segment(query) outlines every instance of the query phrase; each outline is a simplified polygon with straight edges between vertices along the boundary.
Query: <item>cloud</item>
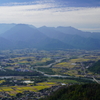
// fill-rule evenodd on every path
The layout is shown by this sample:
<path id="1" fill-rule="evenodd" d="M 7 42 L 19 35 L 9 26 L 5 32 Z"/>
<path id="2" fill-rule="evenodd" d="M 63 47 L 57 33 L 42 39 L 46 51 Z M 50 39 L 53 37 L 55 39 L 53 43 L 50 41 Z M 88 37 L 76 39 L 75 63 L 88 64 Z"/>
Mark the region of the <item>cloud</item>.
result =
<path id="1" fill-rule="evenodd" d="M 100 7 L 100 0 L 2 0 L 1 2 L 0 0 L 0 5 L 7 5 L 11 6 L 16 5 L 24 5 L 29 4 L 27 5 L 32 4 L 54 4 L 59 6 L 60 8 L 60 6 L 73 7 Z"/>
<path id="2" fill-rule="evenodd" d="M 39 0 L 34 2 L 33 2 L 30 4 L 26 2 L 18 3 L 9 3 L 11 4 L 9 7 L 9 4 L 6 4 L 6 6 L 0 6 L 0 23 L 21 23 L 32 24 L 38 27 L 45 25 L 48 26 L 71 26 L 81 29 L 85 28 L 83 29 L 87 30 L 86 29 L 93 30 L 98 29 L 98 26 L 100 26 L 100 8 L 98 7 L 72 7 L 64 6 L 63 4 L 59 5 L 60 2 L 56 3 L 55 4 L 55 0 L 47 1 L 48 0 L 39 2 Z M 14 6 L 11 6 L 12 5 Z M 94 29 L 91 29 L 92 28 Z"/>
<path id="3" fill-rule="evenodd" d="M 28 0 L 23 0 L 23 2 L 20 0 L 9 0 L 9 2 L 3 2 L 1 3 L 0 1 L 2 7 L 3 6 L 12 6 L 23 5 L 27 5 L 40 4 L 52 4 L 56 2 L 53 0 L 30 0 L 26 1 Z"/>

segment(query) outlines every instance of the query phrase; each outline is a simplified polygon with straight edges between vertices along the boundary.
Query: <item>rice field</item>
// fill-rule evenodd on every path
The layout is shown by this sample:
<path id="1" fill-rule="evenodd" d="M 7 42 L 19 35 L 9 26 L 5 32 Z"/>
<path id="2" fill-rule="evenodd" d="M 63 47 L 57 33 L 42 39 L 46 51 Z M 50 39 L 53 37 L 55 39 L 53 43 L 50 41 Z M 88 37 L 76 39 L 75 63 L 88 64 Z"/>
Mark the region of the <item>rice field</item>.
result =
<path id="1" fill-rule="evenodd" d="M 6 81 L 4 80 L 0 80 L 0 84 Z"/>
<path id="2" fill-rule="evenodd" d="M 55 85 L 57 83 L 53 82 L 42 82 L 40 83 L 36 84 L 38 85 L 45 86 L 48 85 L 46 86 L 51 85 Z"/>
<path id="3" fill-rule="evenodd" d="M 61 74 L 73 76 L 79 77 L 77 76 L 84 76 L 78 73 L 79 69 L 81 74 L 82 71 L 81 66 L 81 62 L 86 62 L 91 60 L 86 58 L 85 59 L 83 58 L 78 58 L 76 59 L 71 59 L 68 61 L 61 62 L 54 65 L 52 68 L 53 71 L 57 73 L 55 74 Z"/>
<path id="4" fill-rule="evenodd" d="M 38 83 L 38 85 L 36 86 L 12 86 L 4 87 L 0 87 L 0 92 L 5 92 L 12 96 L 14 96 L 18 93 L 23 93 L 25 91 L 29 91 L 38 92 L 38 91 L 46 88 L 50 88 L 52 86 L 56 84 L 57 83 L 49 82 L 44 82 L 42 83 Z"/>
<path id="5" fill-rule="evenodd" d="M 62 62 L 60 63 L 59 63 L 53 66 L 54 67 L 67 68 L 72 68 L 76 65 L 72 65 L 71 62 Z"/>
<path id="6" fill-rule="evenodd" d="M 89 61 L 90 59 L 79 58 L 77 59 L 72 59 L 69 61 L 74 63 L 75 62 L 80 62 Z"/>

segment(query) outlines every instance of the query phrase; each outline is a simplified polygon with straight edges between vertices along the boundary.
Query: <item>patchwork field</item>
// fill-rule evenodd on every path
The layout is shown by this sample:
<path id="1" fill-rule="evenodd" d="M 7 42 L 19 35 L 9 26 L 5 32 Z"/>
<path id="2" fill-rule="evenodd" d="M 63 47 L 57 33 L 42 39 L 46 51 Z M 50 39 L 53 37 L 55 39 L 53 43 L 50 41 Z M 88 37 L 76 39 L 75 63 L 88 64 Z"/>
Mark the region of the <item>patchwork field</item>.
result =
<path id="1" fill-rule="evenodd" d="M 86 58 L 79 58 L 71 59 L 67 61 L 65 61 L 55 64 L 52 68 L 53 71 L 57 74 L 67 75 L 79 77 L 83 77 L 84 73 L 84 68 L 82 67 L 84 67 L 83 63 L 86 62 L 92 61 L 96 61 L 96 59 L 88 59 L 88 57 L 84 57 Z"/>
<path id="2" fill-rule="evenodd" d="M 45 82 L 41 83 L 38 83 L 37 86 L 12 86 L 4 87 L 0 87 L 0 92 L 5 92 L 12 96 L 14 96 L 18 93 L 23 93 L 25 91 L 31 91 L 38 92 L 40 90 L 44 89 L 49 88 L 54 85 L 56 85 L 56 83 L 54 82 Z"/>

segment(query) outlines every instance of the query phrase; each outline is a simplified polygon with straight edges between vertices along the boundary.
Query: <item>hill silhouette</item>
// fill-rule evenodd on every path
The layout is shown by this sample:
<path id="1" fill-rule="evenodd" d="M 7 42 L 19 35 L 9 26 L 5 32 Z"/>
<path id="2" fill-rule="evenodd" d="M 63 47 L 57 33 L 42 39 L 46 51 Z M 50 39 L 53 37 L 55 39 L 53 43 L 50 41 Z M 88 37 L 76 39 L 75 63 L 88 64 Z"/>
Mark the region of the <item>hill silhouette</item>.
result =
<path id="1" fill-rule="evenodd" d="M 0 49 L 4 49 L 5 48 L 9 49 L 24 48 L 31 48 L 46 49 L 50 50 L 57 49 L 80 49 L 91 50 L 95 50 L 100 49 L 100 33 L 83 32 L 83 31 L 76 29 L 72 27 L 66 27 L 60 26 L 56 28 L 54 27 L 49 27 L 45 26 L 38 28 L 35 27 L 35 26 L 24 24 L 4 24 L 0 26 L 4 27 L 2 26 L 6 27 L 8 26 L 8 28 L 6 28 L 4 32 L 3 31 L 0 33 L 1 41 L 3 41 L 0 45 Z M 1 44 L 5 43 L 4 44 L 4 45 Z M 5 42 L 8 41 L 10 42 Z"/>

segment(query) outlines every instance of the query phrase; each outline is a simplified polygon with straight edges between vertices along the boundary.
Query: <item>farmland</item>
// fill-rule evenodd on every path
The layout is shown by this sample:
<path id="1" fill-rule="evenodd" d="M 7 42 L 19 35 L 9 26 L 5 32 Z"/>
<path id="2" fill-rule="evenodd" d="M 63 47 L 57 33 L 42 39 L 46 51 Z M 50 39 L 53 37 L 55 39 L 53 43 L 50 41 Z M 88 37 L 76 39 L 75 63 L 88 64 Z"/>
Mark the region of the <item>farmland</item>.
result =
<path id="1" fill-rule="evenodd" d="M 82 77 L 91 76 L 93 73 L 88 70 L 88 67 L 91 67 L 92 64 L 100 59 L 100 52 L 98 51 L 94 51 L 76 50 L 66 50 L 48 51 L 43 50 L 29 49 L 20 49 L 16 50 L 6 50 L 0 51 L 0 69 L 1 71 L 10 70 L 20 72 L 34 72 L 38 70 L 43 72 L 47 74 L 54 75 L 65 75 L 78 77 Z"/>
<path id="2" fill-rule="evenodd" d="M 10 95 L 10 96 L 14 96 L 18 93 L 23 93 L 25 91 L 29 91 L 38 92 L 40 90 L 44 89 L 49 88 L 54 85 L 56 84 L 54 83 L 49 82 L 45 83 L 38 83 L 38 85 L 36 86 L 11 86 L 5 87 L 7 86 L 0 87 L 0 92 L 4 92 Z"/>
<path id="3" fill-rule="evenodd" d="M 34 98 L 41 98 L 43 96 L 48 95 L 60 87 L 65 84 L 65 85 L 87 83 L 93 83 L 93 77 L 100 79 L 100 75 L 92 71 L 88 70 L 93 64 L 99 60 L 100 60 L 100 53 L 99 51 L 95 51 L 75 50 L 58 50 L 50 51 L 31 49 L 17 49 L 15 50 L 6 50 L 0 51 L 0 96 L 5 98 L 6 96 L 10 98 L 11 98 L 12 95 L 14 98 L 18 96 L 19 98 L 21 98 L 27 96 L 26 94 L 31 95 L 33 99 Z M 31 83 L 24 83 L 24 81 L 27 81 Z M 19 94 L 20 95 L 22 96 L 19 97 Z"/>

